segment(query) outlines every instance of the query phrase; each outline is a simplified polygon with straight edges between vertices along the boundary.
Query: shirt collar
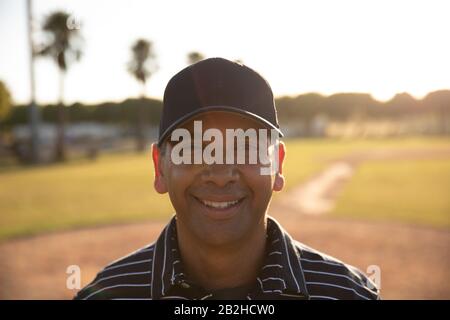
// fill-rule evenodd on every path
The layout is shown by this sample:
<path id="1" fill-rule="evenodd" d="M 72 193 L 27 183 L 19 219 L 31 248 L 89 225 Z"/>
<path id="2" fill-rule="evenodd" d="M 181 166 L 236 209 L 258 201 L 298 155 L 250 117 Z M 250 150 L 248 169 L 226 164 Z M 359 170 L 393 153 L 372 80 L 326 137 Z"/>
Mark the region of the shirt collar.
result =
<path id="1" fill-rule="evenodd" d="M 307 292 L 304 277 L 299 258 L 299 253 L 294 244 L 294 240 L 290 236 L 275 219 L 269 216 L 267 219 L 267 241 L 265 258 L 259 274 L 256 279 L 256 284 L 253 293 L 255 295 L 269 293 L 292 293 L 307 296 Z M 174 216 L 162 232 L 155 243 L 152 262 L 151 287 L 151 295 L 152 299 L 159 299 L 165 296 L 173 286 L 187 286 L 185 273 L 179 252 L 176 227 L 176 217 Z"/>
<path id="2" fill-rule="evenodd" d="M 269 216 L 267 220 L 267 243 L 265 260 L 257 280 L 258 281 L 262 292 L 283 293 L 291 293 L 307 295 L 307 291 L 302 268 L 300 262 L 299 253 L 295 246 L 294 241 L 291 237 L 275 219 Z"/>

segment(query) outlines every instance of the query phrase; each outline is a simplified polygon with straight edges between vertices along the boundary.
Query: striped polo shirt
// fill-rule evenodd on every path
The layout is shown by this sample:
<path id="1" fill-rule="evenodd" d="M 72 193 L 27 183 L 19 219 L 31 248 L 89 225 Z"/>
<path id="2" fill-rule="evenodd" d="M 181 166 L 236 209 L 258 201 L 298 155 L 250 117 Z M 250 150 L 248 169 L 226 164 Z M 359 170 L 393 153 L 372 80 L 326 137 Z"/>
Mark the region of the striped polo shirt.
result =
<path id="1" fill-rule="evenodd" d="M 249 285 L 246 294 L 242 297 L 250 300 L 281 299 L 379 299 L 378 289 L 362 272 L 355 268 L 292 239 L 275 219 L 268 217 L 267 228 L 267 242 L 264 262 L 253 284 Z M 96 278 L 76 295 L 75 299 L 143 299 L 147 300 L 160 299 L 219 299 L 218 295 L 213 292 L 209 292 L 189 281 L 185 274 L 178 247 L 176 225 L 176 217 L 173 217 L 155 242 L 124 257 L 110 264 L 97 274 Z"/>

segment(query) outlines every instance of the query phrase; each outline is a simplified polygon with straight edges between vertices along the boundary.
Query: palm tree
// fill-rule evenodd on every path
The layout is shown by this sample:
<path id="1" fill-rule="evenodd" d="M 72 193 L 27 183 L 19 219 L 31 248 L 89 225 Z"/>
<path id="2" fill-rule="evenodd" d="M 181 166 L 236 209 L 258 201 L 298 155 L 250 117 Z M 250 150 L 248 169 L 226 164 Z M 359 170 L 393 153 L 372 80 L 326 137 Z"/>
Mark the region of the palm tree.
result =
<path id="1" fill-rule="evenodd" d="M 142 85 L 141 101 L 137 107 L 136 145 L 137 151 L 142 152 L 145 148 L 145 144 L 146 144 L 144 131 L 145 119 L 144 120 L 145 93 L 147 80 L 159 69 L 156 62 L 156 56 L 154 51 L 152 42 L 144 39 L 139 39 L 131 46 L 132 56 L 128 66 L 128 70 Z"/>
<path id="2" fill-rule="evenodd" d="M 187 60 L 189 64 L 193 64 L 204 59 L 205 58 L 203 54 L 199 52 L 195 51 L 188 53 L 187 58 Z"/>
<path id="3" fill-rule="evenodd" d="M 82 38 L 78 28 L 74 28 L 69 24 L 71 17 L 69 14 L 63 11 L 58 11 L 52 13 L 46 17 L 42 26 L 43 31 L 47 35 L 46 40 L 41 49 L 38 50 L 38 55 L 50 57 L 57 64 L 59 71 L 59 83 L 58 120 L 58 126 L 56 143 L 55 158 L 58 162 L 66 159 L 66 150 L 64 141 L 65 131 L 65 111 L 63 102 L 64 92 L 64 79 L 68 68 L 71 63 L 80 59 L 82 52 Z"/>

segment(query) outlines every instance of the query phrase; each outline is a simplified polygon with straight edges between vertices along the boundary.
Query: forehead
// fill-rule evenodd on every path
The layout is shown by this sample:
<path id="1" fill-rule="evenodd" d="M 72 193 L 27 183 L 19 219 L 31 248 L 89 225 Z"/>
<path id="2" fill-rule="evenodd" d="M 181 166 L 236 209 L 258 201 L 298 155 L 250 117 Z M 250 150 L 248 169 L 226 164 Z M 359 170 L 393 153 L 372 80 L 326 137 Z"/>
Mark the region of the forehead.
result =
<path id="1" fill-rule="evenodd" d="M 241 114 L 230 112 L 220 111 L 204 112 L 179 127 L 185 128 L 189 130 L 193 130 L 194 125 L 194 121 L 201 121 L 203 130 L 214 128 L 221 130 L 230 129 L 236 129 L 240 128 L 243 129 L 254 128 L 256 129 L 267 128 L 264 124 L 248 116 Z"/>

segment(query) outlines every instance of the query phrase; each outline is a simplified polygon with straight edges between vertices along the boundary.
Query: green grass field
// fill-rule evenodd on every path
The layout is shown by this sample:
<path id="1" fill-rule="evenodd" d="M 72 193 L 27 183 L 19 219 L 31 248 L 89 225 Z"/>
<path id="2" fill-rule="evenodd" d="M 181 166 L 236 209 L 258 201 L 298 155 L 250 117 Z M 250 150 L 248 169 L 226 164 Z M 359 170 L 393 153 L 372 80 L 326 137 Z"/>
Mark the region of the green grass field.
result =
<path id="1" fill-rule="evenodd" d="M 356 140 L 318 139 L 297 139 L 285 141 L 287 148 L 287 154 L 284 171 L 288 189 L 321 170 L 332 160 L 357 152 L 375 150 L 424 149 L 450 148 L 450 138 L 420 138 L 411 138 Z"/>
<path id="2" fill-rule="evenodd" d="M 355 175 L 345 187 L 338 199 L 333 215 L 357 218 L 363 217 L 369 219 L 403 222 L 450 228 L 450 160 L 418 160 L 412 161 L 394 160 L 392 161 L 374 161 L 363 164 L 357 171 Z"/>
<path id="3" fill-rule="evenodd" d="M 0 171 L 0 241 L 17 236 L 37 234 L 52 231 L 97 225 L 139 221 L 164 219 L 173 212 L 168 197 L 157 194 L 153 188 L 153 173 L 150 152 L 143 154 L 103 155 L 95 161 L 76 161 L 65 164 L 32 168 L 10 167 Z M 287 178 L 287 189 L 291 188 L 325 167 L 330 160 L 358 151 L 382 148 L 429 148 L 450 147 L 450 139 L 430 138 L 408 138 L 410 139 L 370 140 L 360 140 L 344 141 L 325 139 L 305 139 L 287 140 L 287 156 L 284 172 Z M 426 198 L 431 185 L 440 192 L 435 195 L 446 198 L 444 194 L 449 189 L 447 185 L 435 183 L 435 176 L 448 177 L 448 166 L 432 166 L 434 177 L 427 180 L 428 170 L 421 174 L 420 179 L 429 181 L 418 194 Z M 351 215 L 363 218 L 375 214 L 369 210 L 352 210 L 352 187 L 348 188 L 339 204 L 337 214 L 344 215 L 344 211 Z M 397 176 L 395 169 L 390 171 L 392 178 L 401 183 L 402 179 L 412 179 L 406 172 Z M 366 198 L 383 191 L 373 187 L 367 190 Z M 360 179 L 358 173 L 356 183 L 370 184 L 374 182 L 368 178 Z M 390 206 L 388 201 L 397 202 L 396 197 L 386 198 L 385 208 Z M 417 197 L 411 207 L 416 206 L 415 202 L 426 201 Z M 365 205 L 361 200 L 359 208 Z M 432 207 L 434 211 L 442 207 Z M 420 223 L 428 219 L 416 220 Z M 415 175 L 414 170 L 409 175 Z"/>
<path id="4" fill-rule="evenodd" d="M 153 171 L 149 153 L 142 155 L 129 154 L 125 155 L 114 155 L 104 156 L 93 162 L 85 161 L 39 168 L 12 170 L 0 174 L 0 239 L 18 235 L 26 235 L 70 228 L 124 222 L 129 222 L 147 219 L 162 219 L 171 213 L 171 205 L 167 198 L 156 193 L 153 189 Z"/>

